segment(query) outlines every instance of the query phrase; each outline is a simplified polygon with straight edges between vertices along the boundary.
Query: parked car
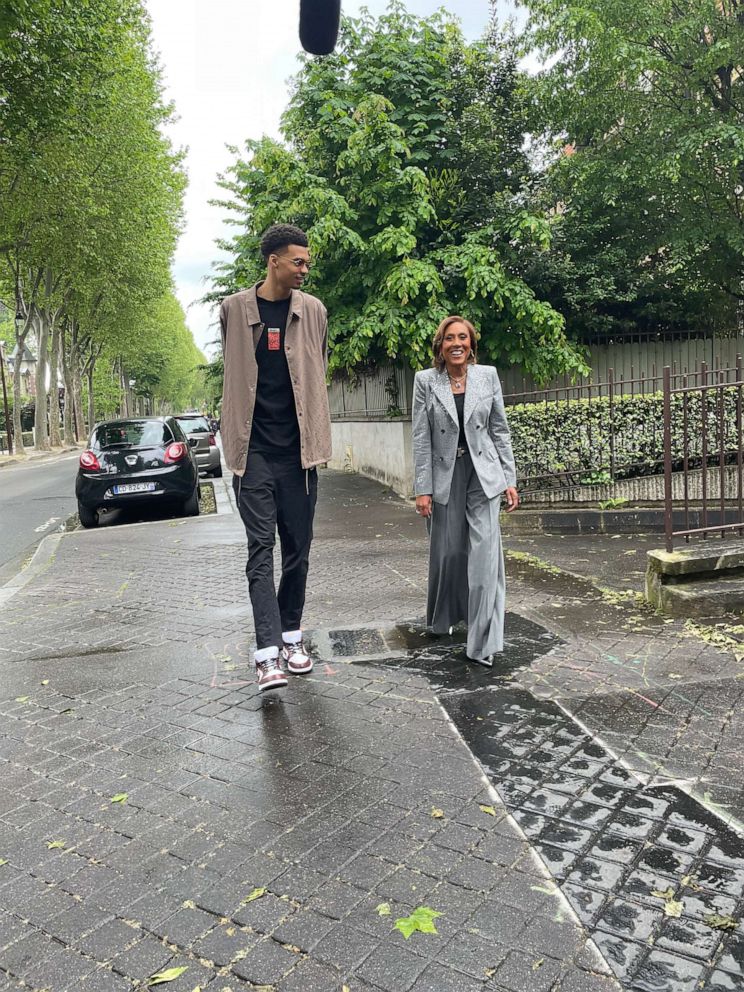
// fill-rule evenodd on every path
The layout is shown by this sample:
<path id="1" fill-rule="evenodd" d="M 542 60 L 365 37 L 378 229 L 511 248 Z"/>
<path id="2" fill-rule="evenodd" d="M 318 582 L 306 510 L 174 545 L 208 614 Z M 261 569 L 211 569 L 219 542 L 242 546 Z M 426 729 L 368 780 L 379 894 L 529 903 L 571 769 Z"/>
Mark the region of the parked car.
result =
<path id="1" fill-rule="evenodd" d="M 194 450 L 199 470 L 215 477 L 222 477 L 222 467 L 219 448 L 216 442 L 215 432 L 211 428 L 207 418 L 199 414 L 181 414 L 176 418 L 187 437 L 196 441 Z"/>
<path id="2" fill-rule="evenodd" d="M 78 515 L 83 528 L 97 526 L 99 510 L 165 500 L 177 502 L 186 516 L 199 515 L 198 467 L 193 451 L 195 445 L 188 440 L 176 418 L 168 416 L 120 419 L 98 423 L 90 436 L 88 447 L 80 457 L 75 489 L 78 505 Z"/>

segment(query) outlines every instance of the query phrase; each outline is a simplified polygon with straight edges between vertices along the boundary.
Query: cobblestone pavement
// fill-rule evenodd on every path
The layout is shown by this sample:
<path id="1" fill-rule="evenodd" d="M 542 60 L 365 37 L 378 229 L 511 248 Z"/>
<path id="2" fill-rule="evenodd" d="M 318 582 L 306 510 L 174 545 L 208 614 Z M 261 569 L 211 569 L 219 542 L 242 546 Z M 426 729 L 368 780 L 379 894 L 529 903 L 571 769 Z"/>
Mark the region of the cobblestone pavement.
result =
<path id="1" fill-rule="evenodd" d="M 323 661 L 276 698 L 260 697 L 251 679 L 243 536 L 235 517 L 217 516 L 65 535 L 47 569 L 8 601 L 0 618 L 3 735 L 0 746 L 0 989 L 131 991 L 168 969 L 187 969 L 163 987 L 179 992 L 264 988 L 281 992 L 462 992 L 598 992 L 623 988 L 653 992 L 744 988 L 744 941 L 739 930 L 744 864 L 738 821 L 742 804 L 738 663 L 733 653 L 582 580 L 561 574 L 533 548 L 512 546 L 507 653 L 495 672 L 466 667 L 458 637 L 433 642 L 415 622 L 423 610 L 427 550 L 421 524 L 408 505 L 358 477 L 326 473 L 322 481 L 306 621 Z M 414 932 L 407 941 L 394 924 L 420 906 L 437 911 L 436 933 Z"/>

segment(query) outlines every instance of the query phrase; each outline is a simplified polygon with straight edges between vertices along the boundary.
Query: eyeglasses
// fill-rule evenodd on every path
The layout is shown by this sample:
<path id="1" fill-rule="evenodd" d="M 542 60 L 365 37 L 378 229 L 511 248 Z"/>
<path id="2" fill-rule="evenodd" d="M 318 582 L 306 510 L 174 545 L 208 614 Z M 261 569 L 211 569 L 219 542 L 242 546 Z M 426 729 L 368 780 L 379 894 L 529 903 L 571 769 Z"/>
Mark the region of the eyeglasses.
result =
<path id="1" fill-rule="evenodd" d="M 312 269 L 312 263 L 308 260 L 301 258 L 293 258 L 289 259 L 290 263 L 297 269 L 304 267 L 309 271 Z"/>

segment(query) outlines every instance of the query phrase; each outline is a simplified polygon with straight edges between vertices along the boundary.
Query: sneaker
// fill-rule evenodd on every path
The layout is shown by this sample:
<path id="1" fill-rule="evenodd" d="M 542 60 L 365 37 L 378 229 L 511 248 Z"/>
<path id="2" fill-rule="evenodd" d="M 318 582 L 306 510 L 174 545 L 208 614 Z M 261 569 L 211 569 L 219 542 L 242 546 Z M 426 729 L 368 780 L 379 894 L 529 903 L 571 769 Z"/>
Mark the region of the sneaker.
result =
<path id="1" fill-rule="evenodd" d="M 295 674 L 306 674 L 312 671 L 313 667 L 313 661 L 306 651 L 304 646 L 304 642 L 301 640 L 294 643 L 284 642 L 282 650 L 282 659 L 286 664 L 289 672 Z"/>
<path id="2" fill-rule="evenodd" d="M 281 658 L 275 657 L 260 661 L 255 662 L 259 688 L 262 691 L 286 686 L 288 682 L 282 666 Z"/>

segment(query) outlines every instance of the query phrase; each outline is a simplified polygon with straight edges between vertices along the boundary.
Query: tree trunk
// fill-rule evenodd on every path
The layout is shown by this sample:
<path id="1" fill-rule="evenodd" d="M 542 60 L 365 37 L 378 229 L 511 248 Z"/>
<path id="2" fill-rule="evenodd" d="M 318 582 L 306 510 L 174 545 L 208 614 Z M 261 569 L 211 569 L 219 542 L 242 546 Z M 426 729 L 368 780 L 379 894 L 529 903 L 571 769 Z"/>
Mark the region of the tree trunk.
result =
<path id="1" fill-rule="evenodd" d="M 93 382 L 96 359 L 91 356 L 87 370 L 88 398 L 88 417 L 89 427 L 91 430 L 95 422 L 95 403 Z"/>
<path id="2" fill-rule="evenodd" d="M 19 457 L 25 457 L 25 451 L 22 434 L 21 411 L 21 398 L 22 392 L 21 365 L 26 341 L 31 325 L 30 315 L 26 320 L 24 327 L 20 334 L 16 331 L 15 337 L 17 358 L 14 364 L 13 379 L 13 416 L 14 454 Z M 17 303 L 17 311 L 20 304 Z"/>
<path id="3" fill-rule="evenodd" d="M 85 441 L 87 437 L 82 404 L 81 356 L 78 335 L 77 323 L 74 322 L 71 337 L 70 361 L 73 395 L 74 425 L 76 440 Z"/>
<path id="4" fill-rule="evenodd" d="M 60 328 L 56 320 L 53 325 L 51 339 L 50 364 L 50 402 L 49 411 L 50 443 L 53 448 L 62 446 L 62 441 L 60 429 L 59 381 Z"/>
<path id="5" fill-rule="evenodd" d="M 61 330 L 60 352 L 65 390 L 65 397 L 63 417 L 63 436 L 65 445 L 74 445 L 75 437 L 73 421 L 74 402 L 73 395 L 73 386 L 67 349 L 67 335 L 64 325 Z"/>
<path id="6" fill-rule="evenodd" d="M 37 451 L 46 451 L 50 450 L 47 410 L 48 400 L 48 388 L 47 383 L 48 367 L 49 332 L 50 322 L 48 309 L 38 310 L 38 318 L 35 323 L 37 342 L 37 358 L 35 382 L 35 403 L 34 444 Z"/>
<path id="7" fill-rule="evenodd" d="M 133 415 L 132 400 L 132 395 L 129 384 L 129 378 L 122 361 L 120 364 L 120 369 L 122 393 L 122 416 L 129 417 Z"/>

